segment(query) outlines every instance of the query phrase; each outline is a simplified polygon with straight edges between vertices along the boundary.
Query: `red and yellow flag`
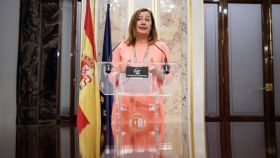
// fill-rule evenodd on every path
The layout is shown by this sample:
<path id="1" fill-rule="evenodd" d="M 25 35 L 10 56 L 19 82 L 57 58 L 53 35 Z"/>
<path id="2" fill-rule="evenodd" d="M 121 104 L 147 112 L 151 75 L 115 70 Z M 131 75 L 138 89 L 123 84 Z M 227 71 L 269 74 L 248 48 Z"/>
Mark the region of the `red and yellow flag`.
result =
<path id="1" fill-rule="evenodd" d="M 90 0 L 86 0 L 86 8 L 84 22 L 84 28 L 82 33 L 81 54 L 81 66 L 80 85 L 79 104 L 77 114 L 77 127 L 79 135 L 79 144 L 81 157 L 86 158 L 96 158 L 100 157 L 100 137 L 101 133 L 100 104 L 99 88 L 98 86 L 97 65 L 96 52 L 94 40 L 94 32 L 92 16 L 91 5 Z"/>

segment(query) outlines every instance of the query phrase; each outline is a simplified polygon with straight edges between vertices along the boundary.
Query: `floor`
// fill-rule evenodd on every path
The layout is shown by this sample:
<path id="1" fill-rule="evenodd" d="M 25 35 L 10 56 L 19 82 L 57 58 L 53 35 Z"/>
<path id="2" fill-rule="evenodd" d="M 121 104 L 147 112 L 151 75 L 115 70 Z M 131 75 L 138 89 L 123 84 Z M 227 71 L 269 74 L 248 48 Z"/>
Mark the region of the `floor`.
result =
<path id="1" fill-rule="evenodd" d="M 115 157 L 126 158 L 188 158 L 189 149 L 186 146 L 188 140 L 183 140 L 182 123 L 166 123 L 162 125 L 146 124 L 140 126 L 144 128 L 139 130 L 139 126 L 135 126 L 130 124 L 124 124 L 121 126 L 106 127 L 107 133 L 103 133 L 100 140 L 95 143 L 90 135 L 83 141 L 79 140 L 79 136 L 76 127 L 67 125 L 61 126 L 40 125 L 26 126 L 1 126 L 0 129 L 0 158 L 76 158 L 82 157 L 103 158 L 111 158 Z M 266 158 L 264 124 L 261 122 L 233 122 L 231 125 L 231 136 L 228 138 L 231 143 L 231 148 L 232 158 Z M 208 122 L 206 124 L 207 158 L 222 158 L 221 154 L 220 133 L 220 123 Z M 280 158 L 280 122 L 276 122 L 276 142 L 277 146 L 276 150 L 277 156 L 274 158 Z M 94 145 L 100 145 L 98 148 Z M 120 128 L 123 130 L 116 130 Z"/>
<path id="2" fill-rule="evenodd" d="M 32 126 L 20 126 L 15 128 L 5 129 L 6 133 L 14 133 L 15 138 L 4 140 L 7 141 L 11 140 L 15 141 L 14 156 L 18 158 L 61 158 L 98 157 L 95 153 L 99 153 L 101 158 L 107 158 L 116 157 L 127 158 L 131 157 L 136 158 L 178 158 L 189 157 L 184 149 L 183 139 L 181 123 L 169 123 L 158 125 L 150 124 L 142 125 L 142 129 L 131 124 L 127 124 L 120 126 L 113 125 L 113 129 L 123 129 L 121 130 L 110 130 L 110 127 L 106 127 L 107 133 L 104 133 L 101 137 L 101 152 L 95 150 L 98 143 L 94 143 L 92 137 L 87 135 L 88 139 L 84 141 L 80 141 L 76 127 L 72 126 L 52 126 L 48 125 Z"/>

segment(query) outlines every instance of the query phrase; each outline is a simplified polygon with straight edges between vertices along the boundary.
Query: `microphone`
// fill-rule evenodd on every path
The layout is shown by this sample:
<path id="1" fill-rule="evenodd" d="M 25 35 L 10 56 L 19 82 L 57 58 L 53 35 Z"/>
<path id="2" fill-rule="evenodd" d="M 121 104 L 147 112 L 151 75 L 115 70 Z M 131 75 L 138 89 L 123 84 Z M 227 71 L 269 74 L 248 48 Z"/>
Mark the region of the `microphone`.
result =
<path id="1" fill-rule="evenodd" d="M 109 55 L 109 60 L 105 65 L 105 72 L 107 73 L 111 73 L 112 68 L 112 64 L 110 62 L 112 59 L 112 53 L 110 57 Z M 119 46 L 121 42 L 120 42 L 113 48 L 112 52 Z"/>
<path id="2" fill-rule="evenodd" d="M 168 64 L 167 57 L 164 51 L 159 47 L 155 44 L 154 44 L 164 55 L 165 59 L 164 57 L 164 62 L 165 62 L 163 66 L 162 67 L 164 75 L 165 74 L 169 74 L 170 70 L 170 65 Z"/>

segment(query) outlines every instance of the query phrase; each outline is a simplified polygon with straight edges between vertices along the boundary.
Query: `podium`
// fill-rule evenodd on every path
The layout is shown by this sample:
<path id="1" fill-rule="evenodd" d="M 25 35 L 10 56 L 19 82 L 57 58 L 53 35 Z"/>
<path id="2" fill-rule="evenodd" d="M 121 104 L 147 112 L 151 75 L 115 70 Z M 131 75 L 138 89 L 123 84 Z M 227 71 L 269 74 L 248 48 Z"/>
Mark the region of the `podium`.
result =
<path id="1" fill-rule="evenodd" d="M 143 63 L 113 62 L 98 62 L 98 67 L 99 87 L 101 92 L 105 95 L 115 95 L 114 103 L 115 113 L 113 111 L 112 122 L 116 125 L 114 129 L 115 131 L 115 149 L 114 153 L 118 157 L 122 155 L 130 155 L 142 153 L 145 155 L 150 155 L 154 157 L 159 157 L 160 153 L 160 148 L 161 139 L 160 132 L 162 121 L 160 120 L 165 118 L 162 115 L 161 106 L 164 106 L 164 98 L 174 95 L 174 92 L 180 87 L 182 70 L 181 69 L 181 65 L 177 63 L 151 63 L 147 64 Z M 135 145 L 136 146 L 128 145 L 122 145 L 126 142 L 123 138 L 127 138 L 130 133 L 134 133 L 147 131 L 151 137 L 153 147 L 149 146 L 148 149 Z"/>

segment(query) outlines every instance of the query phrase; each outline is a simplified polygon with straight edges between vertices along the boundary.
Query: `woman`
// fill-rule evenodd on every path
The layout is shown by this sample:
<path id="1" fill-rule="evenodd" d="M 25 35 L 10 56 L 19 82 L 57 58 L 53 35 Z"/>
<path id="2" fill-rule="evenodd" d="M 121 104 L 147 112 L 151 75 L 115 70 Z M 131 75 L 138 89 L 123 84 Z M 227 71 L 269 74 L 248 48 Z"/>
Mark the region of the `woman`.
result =
<path id="1" fill-rule="evenodd" d="M 163 81 L 163 74 L 161 69 L 156 66 L 152 68 L 153 63 L 163 63 L 169 59 L 168 56 L 169 50 L 166 44 L 158 40 L 157 31 L 156 32 L 155 21 L 152 12 L 147 9 L 143 8 L 136 11 L 131 18 L 128 31 L 129 35 L 127 39 L 118 46 L 113 53 L 113 58 L 112 62 L 128 62 L 133 64 L 137 63 L 147 65 L 149 66 L 149 70 L 153 75 L 160 88 Z M 122 136 L 122 144 L 129 144 L 134 146 L 143 145 L 152 145 L 148 143 L 152 143 L 155 142 L 155 137 L 152 137 L 150 133 L 155 132 L 155 121 L 158 122 L 159 131 L 156 132 L 160 138 L 161 143 L 163 140 L 163 128 L 161 123 L 164 121 L 163 98 L 158 97 L 158 110 L 159 114 L 157 118 L 155 118 L 155 110 L 154 106 L 155 98 L 154 96 L 120 96 L 121 112 L 121 131 L 130 137 Z M 115 98 L 112 115 L 112 120 L 113 128 L 117 122 L 117 114 L 118 110 Z M 114 84 L 118 86 L 118 80 L 113 80 L 117 78 L 119 71 L 113 70 L 110 77 Z M 112 129 L 116 130 L 116 126 Z M 116 134 L 115 130 L 114 134 Z"/>

